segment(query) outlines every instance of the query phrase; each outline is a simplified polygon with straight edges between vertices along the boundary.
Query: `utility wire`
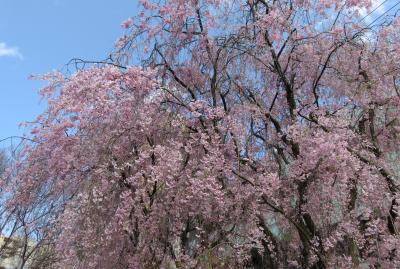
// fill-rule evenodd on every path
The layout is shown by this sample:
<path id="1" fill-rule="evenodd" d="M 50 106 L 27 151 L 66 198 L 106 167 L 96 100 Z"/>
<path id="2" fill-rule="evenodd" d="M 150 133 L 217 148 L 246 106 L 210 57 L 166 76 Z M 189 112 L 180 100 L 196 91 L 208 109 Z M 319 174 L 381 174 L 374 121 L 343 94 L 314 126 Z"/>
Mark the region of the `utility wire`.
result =
<path id="1" fill-rule="evenodd" d="M 359 22 L 362 22 L 363 20 L 374 12 L 388 1 L 390 0 L 386 0 L 384 1 L 379 5 L 376 7 L 361 19 Z"/>
<path id="2" fill-rule="evenodd" d="M 377 21 L 384 16 L 393 9 L 400 4 L 400 1 L 399 1 L 389 9 L 379 16 L 373 21 L 369 24 L 368 23 L 367 28 L 374 24 Z"/>

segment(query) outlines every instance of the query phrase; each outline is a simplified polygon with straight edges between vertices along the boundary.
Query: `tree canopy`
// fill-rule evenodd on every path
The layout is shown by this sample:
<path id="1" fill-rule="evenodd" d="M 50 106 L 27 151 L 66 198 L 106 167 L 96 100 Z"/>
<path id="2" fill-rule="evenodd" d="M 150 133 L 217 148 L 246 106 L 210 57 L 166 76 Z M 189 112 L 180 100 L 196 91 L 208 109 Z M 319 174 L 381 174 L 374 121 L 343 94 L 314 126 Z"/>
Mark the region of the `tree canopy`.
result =
<path id="1" fill-rule="evenodd" d="M 371 22 L 361 15 L 363 10 L 371 11 L 371 0 L 351 0 L 168 0 L 154 1 L 140 0 L 141 12 L 121 24 L 127 31 L 116 43 L 115 51 L 105 61 L 91 62 L 75 59 L 76 71 L 72 74 L 52 73 L 42 77 L 50 83 L 40 92 L 48 103 L 47 110 L 28 126 L 31 133 L 26 141 L 14 174 L 7 176 L 6 193 L 11 194 L 6 204 L 6 209 L 29 208 L 36 210 L 28 228 L 39 232 L 53 251 L 54 261 L 48 268 L 363 268 L 400 268 L 399 211 L 400 19 L 395 15 L 381 17 Z"/>

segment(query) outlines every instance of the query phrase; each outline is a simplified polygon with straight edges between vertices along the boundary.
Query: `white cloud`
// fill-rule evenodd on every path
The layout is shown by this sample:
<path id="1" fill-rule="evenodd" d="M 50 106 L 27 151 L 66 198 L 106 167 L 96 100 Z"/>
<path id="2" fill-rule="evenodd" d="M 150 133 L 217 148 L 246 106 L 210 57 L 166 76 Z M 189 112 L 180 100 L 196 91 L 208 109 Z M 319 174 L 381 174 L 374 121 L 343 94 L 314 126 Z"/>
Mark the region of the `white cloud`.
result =
<path id="1" fill-rule="evenodd" d="M 372 8 L 375 9 L 376 7 L 376 11 L 379 15 L 384 13 L 385 11 L 386 6 L 384 1 L 373 0 L 372 3 Z M 387 5 L 388 4 L 392 1 L 386 1 Z"/>
<path id="2" fill-rule="evenodd" d="M 23 58 L 23 56 L 19 50 L 19 48 L 17 47 L 11 47 L 6 44 L 7 43 L 1 42 L 0 43 L 0 57 L 14 57 L 18 58 L 22 60 Z"/>

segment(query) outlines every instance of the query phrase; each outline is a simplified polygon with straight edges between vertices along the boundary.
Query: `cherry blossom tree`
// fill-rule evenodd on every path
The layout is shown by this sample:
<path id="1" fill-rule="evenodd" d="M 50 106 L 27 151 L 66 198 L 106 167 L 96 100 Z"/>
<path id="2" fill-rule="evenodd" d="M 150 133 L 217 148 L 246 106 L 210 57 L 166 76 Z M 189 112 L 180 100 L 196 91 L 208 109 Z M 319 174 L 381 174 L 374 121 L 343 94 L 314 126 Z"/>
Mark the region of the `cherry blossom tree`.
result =
<path id="1" fill-rule="evenodd" d="M 52 239 L 57 257 L 54 268 L 395 268 L 400 267 L 399 209 L 400 21 L 396 14 L 371 21 L 360 15 L 372 10 L 370 0 L 240 0 L 171 0 L 153 1 L 141 0 L 141 13 L 123 22 L 126 34 L 117 41 L 115 52 L 105 61 L 91 64 L 69 76 L 57 72 L 42 77 L 50 83 L 40 92 L 48 103 L 47 110 L 29 127 L 31 134 L 21 155 L 15 179 L 9 188 L 15 193 L 6 205 L 42 205 L 46 218 L 34 222 L 48 225 L 46 236 Z"/>

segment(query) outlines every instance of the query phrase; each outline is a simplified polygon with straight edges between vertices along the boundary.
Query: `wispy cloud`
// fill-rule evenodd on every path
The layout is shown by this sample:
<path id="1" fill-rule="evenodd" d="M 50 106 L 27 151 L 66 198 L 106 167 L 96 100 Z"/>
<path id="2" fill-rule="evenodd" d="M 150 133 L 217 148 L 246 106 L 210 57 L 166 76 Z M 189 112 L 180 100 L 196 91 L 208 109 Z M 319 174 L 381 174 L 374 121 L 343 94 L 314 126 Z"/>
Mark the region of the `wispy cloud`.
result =
<path id="1" fill-rule="evenodd" d="M 18 47 L 15 47 L 9 46 L 5 43 L 4 42 L 0 42 L 0 57 L 15 57 L 22 60 L 23 58 L 23 56 L 21 52 L 20 52 Z"/>

